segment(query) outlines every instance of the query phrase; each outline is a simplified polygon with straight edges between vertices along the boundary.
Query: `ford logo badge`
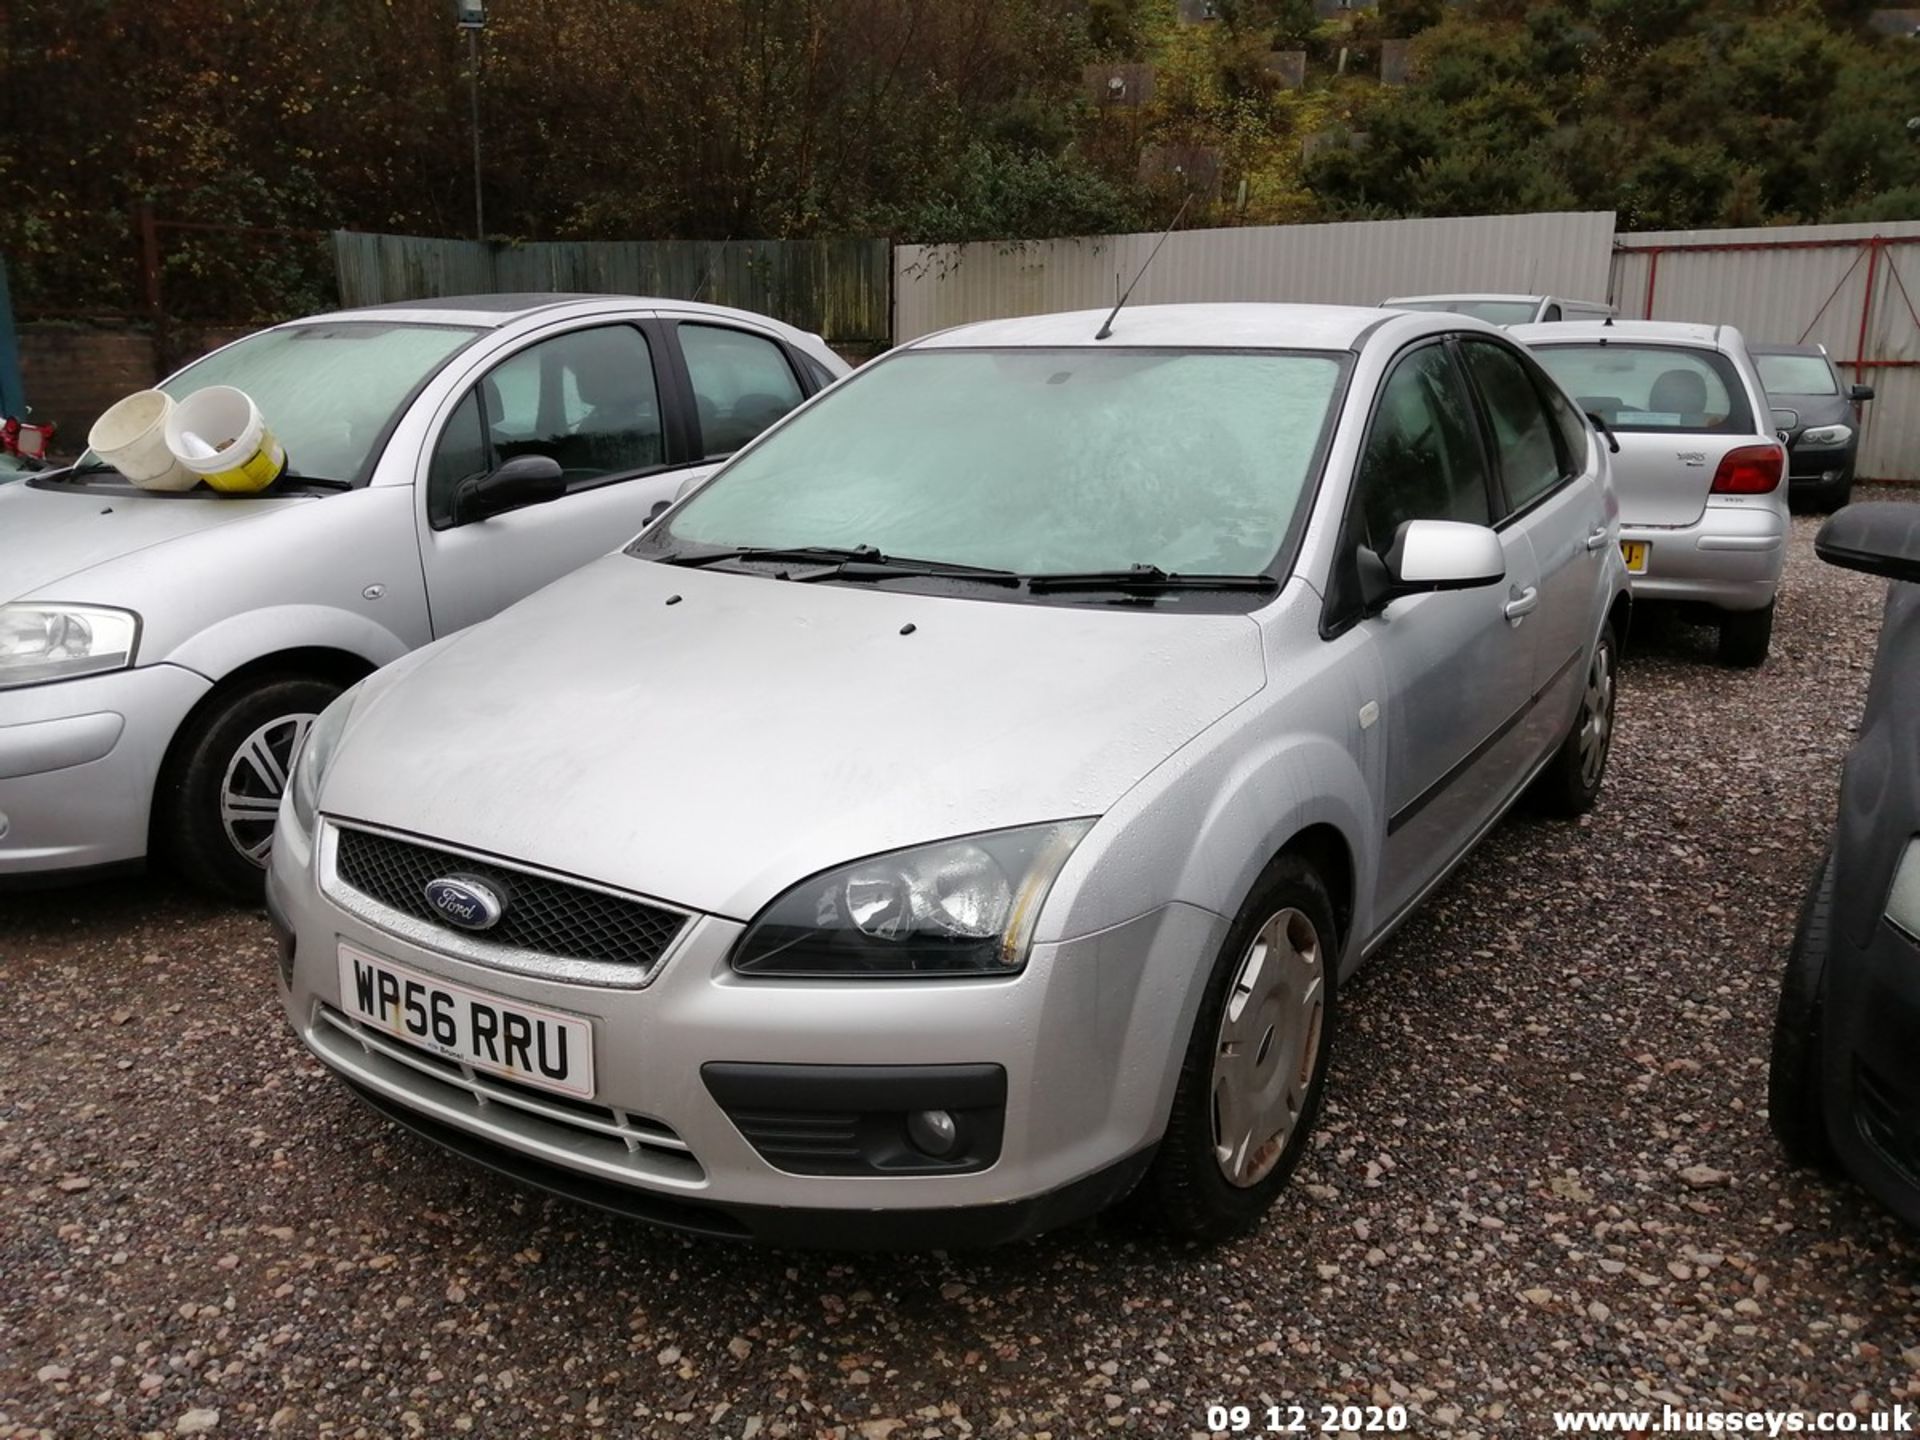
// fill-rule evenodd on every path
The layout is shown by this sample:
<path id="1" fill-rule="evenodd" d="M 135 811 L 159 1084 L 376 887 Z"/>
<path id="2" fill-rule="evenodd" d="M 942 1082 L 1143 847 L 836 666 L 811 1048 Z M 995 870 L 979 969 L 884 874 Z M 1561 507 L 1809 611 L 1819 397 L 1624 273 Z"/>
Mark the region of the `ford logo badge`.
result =
<path id="1" fill-rule="evenodd" d="M 424 886 L 424 897 L 435 916 L 450 925 L 469 931 L 489 930 L 498 923 L 505 910 L 505 899 L 492 885 L 473 876 L 447 876 L 431 880 Z"/>

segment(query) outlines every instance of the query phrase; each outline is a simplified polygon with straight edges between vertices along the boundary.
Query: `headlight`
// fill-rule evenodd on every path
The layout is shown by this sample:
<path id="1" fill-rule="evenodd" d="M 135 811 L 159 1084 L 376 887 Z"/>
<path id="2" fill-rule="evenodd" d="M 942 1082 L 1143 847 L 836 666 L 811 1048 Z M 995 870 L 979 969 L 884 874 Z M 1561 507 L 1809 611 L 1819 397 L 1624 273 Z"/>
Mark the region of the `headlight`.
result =
<path id="1" fill-rule="evenodd" d="M 1920 944 L 1920 837 L 1909 841 L 1895 873 L 1886 908 L 1886 919 Z"/>
<path id="2" fill-rule="evenodd" d="M 129 611 L 82 605 L 26 602 L 0 605 L 0 689 L 123 669 L 132 664 L 139 625 L 138 617 Z"/>
<path id="3" fill-rule="evenodd" d="M 756 976 L 865 978 L 1001 975 L 1017 972 L 1024 964 L 1038 913 L 1062 867 L 1094 821 L 1086 819 L 984 833 L 879 855 L 813 876 L 776 899 L 755 920 L 735 949 L 734 970 Z"/>
<path id="4" fill-rule="evenodd" d="M 342 733 L 361 692 L 362 682 L 344 691 L 316 717 L 295 760 L 287 801 L 294 819 L 304 832 L 311 832 L 316 821 L 318 796 Z"/>
<path id="5" fill-rule="evenodd" d="M 1853 433 L 1850 427 L 1844 424 L 1831 425 L 1810 428 L 1802 432 L 1798 443 L 1804 446 L 1821 447 L 1842 445 L 1851 439 Z"/>

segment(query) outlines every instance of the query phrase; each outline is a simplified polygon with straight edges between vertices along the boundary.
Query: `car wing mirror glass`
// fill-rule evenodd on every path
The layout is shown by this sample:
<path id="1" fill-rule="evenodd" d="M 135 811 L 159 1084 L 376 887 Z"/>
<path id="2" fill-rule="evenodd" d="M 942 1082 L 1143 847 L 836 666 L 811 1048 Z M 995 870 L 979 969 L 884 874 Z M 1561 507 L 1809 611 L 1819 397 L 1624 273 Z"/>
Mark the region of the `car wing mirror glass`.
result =
<path id="1" fill-rule="evenodd" d="M 1920 582 L 1920 506 L 1897 502 L 1868 502 L 1848 505 L 1829 517 L 1815 538 L 1816 553 L 1826 563 L 1899 581 Z"/>
<path id="2" fill-rule="evenodd" d="M 1796 410 L 1782 408 L 1775 408 L 1770 411 L 1772 423 L 1784 441 L 1786 433 L 1798 427 L 1799 417 Z"/>
<path id="3" fill-rule="evenodd" d="M 558 499 L 566 493 L 566 483 L 561 466 L 548 455 L 522 455 L 511 458 L 487 474 L 468 477 L 459 483 L 454 492 L 454 519 L 456 524 L 471 523 L 513 510 Z"/>

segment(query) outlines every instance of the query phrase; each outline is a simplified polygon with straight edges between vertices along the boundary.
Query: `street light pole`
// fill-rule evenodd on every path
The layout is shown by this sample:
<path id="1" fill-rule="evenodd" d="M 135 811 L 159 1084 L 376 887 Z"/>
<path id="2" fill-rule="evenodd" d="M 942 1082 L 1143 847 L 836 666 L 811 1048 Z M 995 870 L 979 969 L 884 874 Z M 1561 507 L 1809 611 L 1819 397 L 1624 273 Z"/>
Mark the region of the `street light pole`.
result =
<path id="1" fill-rule="evenodd" d="M 486 239 L 483 205 L 480 114 L 480 61 L 479 34 L 485 23 L 485 0 L 455 0 L 456 19 L 468 37 L 470 93 L 470 116 L 472 139 L 475 238 L 482 241 Z"/>

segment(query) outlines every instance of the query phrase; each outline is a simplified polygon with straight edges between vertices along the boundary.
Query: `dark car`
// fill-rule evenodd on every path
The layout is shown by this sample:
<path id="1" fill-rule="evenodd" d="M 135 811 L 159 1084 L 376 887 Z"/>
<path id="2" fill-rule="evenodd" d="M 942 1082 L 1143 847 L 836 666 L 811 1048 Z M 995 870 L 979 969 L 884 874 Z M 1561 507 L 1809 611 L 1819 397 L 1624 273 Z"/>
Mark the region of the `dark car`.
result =
<path id="1" fill-rule="evenodd" d="M 1827 520 L 1815 542 L 1818 554 L 1829 563 L 1892 578 L 1864 718 L 1844 768 L 1837 825 L 1830 850 L 1806 897 L 1784 978 L 1773 1036 L 1769 1099 L 1771 1123 L 1791 1162 L 1846 1172 L 1911 1226 L 1920 1226 L 1920 503 L 1875 503 L 1849 506 Z"/>
<path id="2" fill-rule="evenodd" d="M 1848 503 L 1854 478 L 1860 431 L 1859 405 L 1874 398 L 1872 386 L 1843 384 L 1824 347 L 1810 344 L 1749 346 L 1789 450 L 1789 498 L 1814 509 L 1834 510 Z"/>

